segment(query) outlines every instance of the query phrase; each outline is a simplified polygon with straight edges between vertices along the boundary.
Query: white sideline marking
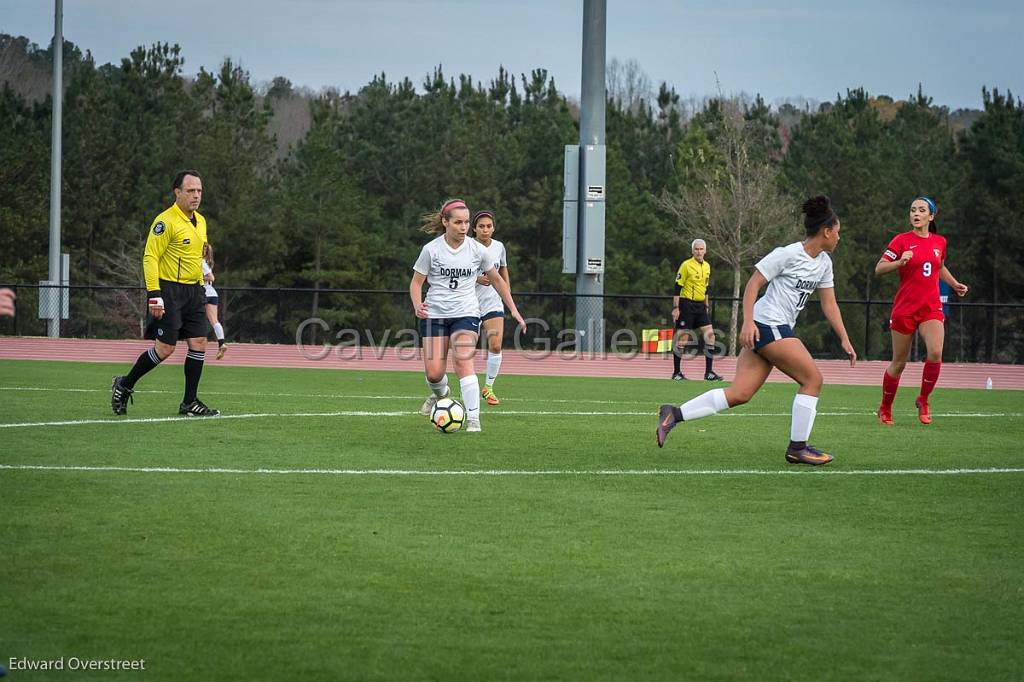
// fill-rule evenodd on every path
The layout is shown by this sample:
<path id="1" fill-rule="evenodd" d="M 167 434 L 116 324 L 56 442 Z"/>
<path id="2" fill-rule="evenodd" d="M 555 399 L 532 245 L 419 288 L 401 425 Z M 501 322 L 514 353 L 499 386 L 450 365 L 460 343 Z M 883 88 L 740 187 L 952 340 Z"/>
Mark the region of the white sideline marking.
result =
<path id="1" fill-rule="evenodd" d="M 240 392 L 228 391 L 204 391 L 204 395 L 259 397 L 281 397 L 323 399 L 408 400 L 421 401 L 425 398 L 425 394 L 411 395 L 376 395 L 354 394 L 313 393 Z M 642 405 L 652 405 L 651 401 L 637 401 L 594 399 L 562 399 L 531 397 L 504 397 L 501 402 L 527 402 L 535 404 L 547 404 Z M 79 388 L 0 386 L 0 391 L 11 391 L 101 393 L 109 393 L 110 388 Z M 649 414 L 648 412 L 597 412 L 593 413 L 573 412 L 515 412 L 503 411 L 507 413 L 524 414 L 582 415 L 591 414 L 595 416 L 616 415 L 628 416 L 632 415 Z M 937 417 L 1023 417 L 1024 413 L 932 413 Z M 719 416 L 755 416 L 759 417 L 782 416 L 789 416 L 790 413 L 763 413 L 729 412 Z M 819 416 L 860 416 L 875 415 L 874 410 L 864 412 L 817 412 Z M 135 394 L 168 394 L 179 395 L 181 391 L 167 390 L 150 390 L 136 389 Z M 916 416 L 916 410 L 907 410 L 893 414 L 906 414 Z"/>
<path id="2" fill-rule="evenodd" d="M 367 395 L 363 394 L 303 393 L 242 392 L 224 391 L 211 391 L 203 390 L 204 395 L 260 397 L 280 397 L 383 400 L 423 400 L 426 394 L 412 395 Z M 643 401 L 629 401 L 590 399 L 517 398 L 517 397 L 502 398 L 503 402 L 563 403 L 620 405 L 627 404 L 649 404 Z M 109 393 L 109 388 L 76 388 L 40 387 L 0 386 L 0 391 L 21 391 L 88 392 Z M 135 394 L 177 394 L 181 391 L 161 390 L 150 390 L 136 389 Z"/>
<path id="3" fill-rule="evenodd" d="M 91 425 L 100 424 L 127 424 L 173 422 L 197 422 L 201 421 L 264 418 L 293 417 L 382 417 L 405 416 L 413 414 L 419 414 L 419 412 L 380 412 L 358 411 L 337 411 L 335 412 L 311 413 L 249 413 L 226 415 L 220 415 L 216 417 L 188 417 L 183 415 L 163 417 L 126 419 L 111 418 L 105 419 L 59 421 L 49 422 L 0 423 L 0 428 Z"/>
<path id="4" fill-rule="evenodd" d="M 1024 468 L 994 468 L 859 470 L 818 469 L 758 470 L 510 470 L 409 470 L 387 469 L 268 469 L 144 467 L 16 465 L 0 464 L 0 470 L 150 473 L 258 475 L 296 475 L 365 476 L 470 476 L 489 477 L 512 476 L 690 476 L 782 476 L 799 475 L 822 476 L 834 475 L 851 476 L 935 475 L 1011 474 L 1024 473 Z"/>
<path id="5" fill-rule="evenodd" d="M 204 418 L 188 417 L 182 415 L 162 417 L 140 418 L 114 418 L 35 422 L 0 423 L 0 429 L 92 425 L 117 425 L 174 422 L 187 421 L 191 422 L 267 418 L 277 418 L 384 417 L 420 416 L 419 411 L 366 411 L 351 410 L 343 411 L 287 413 L 252 413 L 230 414 Z M 487 412 L 487 417 L 500 416 L 585 416 L 650 417 L 657 415 L 653 410 L 637 411 L 563 411 L 497 410 Z M 983 418 L 996 417 L 1003 418 L 1024 416 L 1022 413 L 933 413 L 933 417 L 972 417 Z M 791 418 L 790 412 L 773 413 L 725 412 L 713 416 L 717 418 L 726 417 L 754 417 Z M 873 416 L 874 412 L 817 412 L 818 416 L 846 417 L 851 416 Z"/>

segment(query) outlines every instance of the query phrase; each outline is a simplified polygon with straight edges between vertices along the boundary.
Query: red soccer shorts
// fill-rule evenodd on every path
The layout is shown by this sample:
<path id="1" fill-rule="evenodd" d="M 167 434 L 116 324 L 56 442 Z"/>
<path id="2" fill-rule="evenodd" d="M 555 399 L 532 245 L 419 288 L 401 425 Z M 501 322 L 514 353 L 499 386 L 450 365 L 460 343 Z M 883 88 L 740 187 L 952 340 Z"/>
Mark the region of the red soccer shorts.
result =
<path id="1" fill-rule="evenodd" d="M 941 309 L 937 310 L 931 310 L 923 309 L 908 315 L 898 315 L 895 310 L 891 315 L 889 327 L 892 330 L 905 335 L 913 335 L 921 323 L 930 320 L 944 321 L 944 315 Z"/>

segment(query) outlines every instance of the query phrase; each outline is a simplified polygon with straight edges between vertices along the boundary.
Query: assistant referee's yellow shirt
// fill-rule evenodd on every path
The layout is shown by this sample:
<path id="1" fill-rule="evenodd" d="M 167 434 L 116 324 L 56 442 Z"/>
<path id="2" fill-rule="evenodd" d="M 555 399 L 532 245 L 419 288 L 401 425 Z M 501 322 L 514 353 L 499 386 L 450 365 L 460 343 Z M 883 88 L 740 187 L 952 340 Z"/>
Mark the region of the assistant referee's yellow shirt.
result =
<path id="1" fill-rule="evenodd" d="M 676 281 L 680 298 L 704 302 L 710 278 L 710 264 L 706 261 L 700 263 L 694 257 L 682 262 L 677 272 Z"/>
<path id="2" fill-rule="evenodd" d="M 159 290 L 159 280 L 163 280 L 185 284 L 197 284 L 202 282 L 203 275 L 201 265 L 204 245 L 207 241 L 207 230 L 205 218 L 197 212 L 193 212 L 197 222 L 195 227 L 176 203 L 155 218 L 148 234 L 143 260 L 144 273 L 147 291 Z"/>

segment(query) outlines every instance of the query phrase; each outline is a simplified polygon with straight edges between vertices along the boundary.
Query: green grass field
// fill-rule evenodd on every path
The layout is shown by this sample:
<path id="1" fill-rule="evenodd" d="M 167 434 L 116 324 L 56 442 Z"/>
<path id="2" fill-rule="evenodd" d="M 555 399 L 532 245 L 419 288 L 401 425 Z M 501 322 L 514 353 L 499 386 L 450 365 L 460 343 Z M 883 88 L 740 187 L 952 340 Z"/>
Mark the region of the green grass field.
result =
<path id="1" fill-rule="evenodd" d="M 282 680 L 687 679 L 1002 680 L 1024 676 L 1024 393 L 939 389 L 933 397 L 934 425 L 917 424 L 911 388 L 897 398 L 895 428 L 880 427 L 872 414 L 878 388 L 826 386 L 812 440 L 837 456 L 826 469 L 795 468 L 783 462 L 794 385 L 768 384 L 752 403 L 727 414 L 677 427 L 663 451 L 654 446 L 654 413 L 660 402 L 680 402 L 708 388 L 704 383 L 643 380 L 501 377 L 502 407 L 483 409 L 483 434 L 438 434 L 416 412 L 426 392 L 421 374 L 207 367 L 200 395 L 227 418 L 184 421 L 175 418 L 182 385 L 181 367 L 160 367 L 140 383 L 126 420 L 109 413 L 109 378 L 128 366 L 0 361 L 0 665 L 12 659 L 145 659 L 145 672 L 9 672 L 10 679 Z"/>

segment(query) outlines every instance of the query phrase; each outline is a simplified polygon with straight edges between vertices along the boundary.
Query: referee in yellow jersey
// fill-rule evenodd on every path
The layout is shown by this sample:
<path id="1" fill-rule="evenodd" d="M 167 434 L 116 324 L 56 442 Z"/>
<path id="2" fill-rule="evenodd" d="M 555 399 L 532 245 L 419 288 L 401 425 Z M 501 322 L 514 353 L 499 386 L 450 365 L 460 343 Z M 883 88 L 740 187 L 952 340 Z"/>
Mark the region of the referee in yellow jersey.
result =
<path id="1" fill-rule="evenodd" d="M 147 327 L 146 338 L 154 340 L 154 347 L 141 354 L 128 374 L 113 378 L 111 404 L 114 415 L 124 415 L 138 380 L 172 354 L 179 339 L 185 338 L 188 348 L 184 367 L 185 383 L 183 400 L 179 408 L 179 414 L 194 417 L 218 416 L 219 411 L 210 408 L 197 398 L 197 390 L 202 372 L 209 329 L 205 309 L 205 293 L 201 263 L 207 238 L 206 220 L 197 212 L 202 196 L 202 181 L 196 170 L 183 170 L 175 176 L 172 187 L 176 203 L 154 219 L 148 234 L 143 260 L 144 275 L 148 292 L 148 308 L 152 319 Z"/>
<path id="2" fill-rule="evenodd" d="M 715 345 L 715 337 L 709 314 L 709 299 L 707 293 L 710 277 L 710 266 L 705 260 L 707 248 L 704 239 L 695 239 L 691 245 L 693 257 L 683 262 L 679 267 L 676 278 L 676 290 L 673 300 L 673 318 L 677 329 L 699 331 L 698 343 L 698 353 L 705 356 L 705 370 L 704 379 L 708 381 L 721 381 L 722 377 L 713 371 L 713 349 Z M 676 333 L 677 340 L 673 355 L 673 380 L 681 380 L 685 379 L 680 366 L 685 334 Z"/>

